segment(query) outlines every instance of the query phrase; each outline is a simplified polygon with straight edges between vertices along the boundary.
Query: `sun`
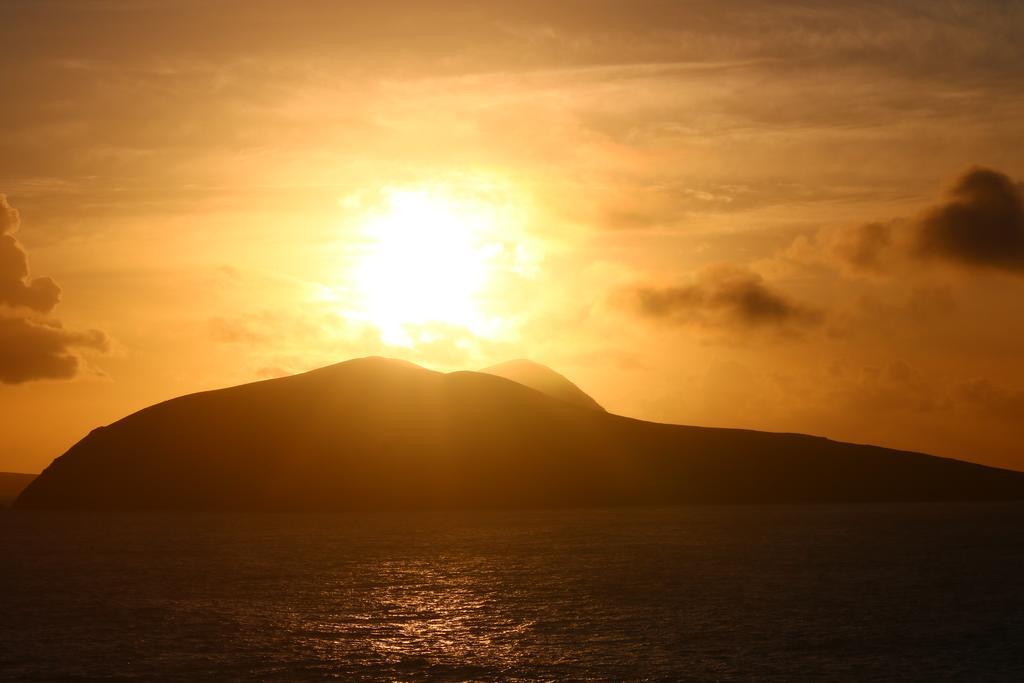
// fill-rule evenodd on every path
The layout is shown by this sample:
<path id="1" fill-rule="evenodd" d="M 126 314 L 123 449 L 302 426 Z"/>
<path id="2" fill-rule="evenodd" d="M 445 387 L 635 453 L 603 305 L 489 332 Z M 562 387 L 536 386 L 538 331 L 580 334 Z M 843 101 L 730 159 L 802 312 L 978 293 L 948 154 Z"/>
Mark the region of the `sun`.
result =
<path id="1" fill-rule="evenodd" d="M 525 275 L 534 260 L 523 239 L 518 212 L 507 202 L 486 194 L 461 195 L 443 187 L 389 188 L 382 192 L 382 201 L 361 221 L 362 250 L 351 276 L 358 301 L 358 316 L 376 326 L 386 344 L 411 346 L 454 330 L 480 337 L 494 337 L 504 322 L 497 305 L 503 284 L 507 286 L 509 275 Z"/>

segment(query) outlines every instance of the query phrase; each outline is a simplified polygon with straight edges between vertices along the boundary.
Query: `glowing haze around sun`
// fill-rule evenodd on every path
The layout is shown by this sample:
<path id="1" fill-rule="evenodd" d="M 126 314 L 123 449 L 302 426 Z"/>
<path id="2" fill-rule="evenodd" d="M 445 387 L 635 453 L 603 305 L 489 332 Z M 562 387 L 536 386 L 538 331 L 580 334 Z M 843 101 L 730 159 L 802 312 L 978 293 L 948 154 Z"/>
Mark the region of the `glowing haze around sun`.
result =
<path id="1" fill-rule="evenodd" d="M 344 311 L 345 317 L 374 325 L 385 344 L 409 347 L 422 342 L 432 342 L 452 332 L 488 339 L 504 338 L 514 332 L 514 316 L 502 307 L 503 295 L 514 281 L 533 277 L 543 254 L 526 230 L 526 206 L 509 191 L 493 185 L 456 186 L 441 184 L 382 188 L 370 202 L 358 196 L 343 203 L 357 211 L 355 256 L 344 278 L 351 305 Z"/>

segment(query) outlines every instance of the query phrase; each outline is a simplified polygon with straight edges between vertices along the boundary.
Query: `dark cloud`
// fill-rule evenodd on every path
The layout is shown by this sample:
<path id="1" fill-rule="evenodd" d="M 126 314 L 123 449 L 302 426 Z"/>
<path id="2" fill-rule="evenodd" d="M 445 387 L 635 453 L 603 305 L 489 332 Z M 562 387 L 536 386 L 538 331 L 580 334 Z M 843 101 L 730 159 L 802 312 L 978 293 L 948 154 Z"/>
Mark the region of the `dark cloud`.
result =
<path id="1" fill-rule="evenodd" d="M 29 279 L 27 255 L 12 234 L 18 230 L 20 222 L 18 211 L 9 205 L 5 195 L 0 195 L 0 304 L 16 307 L 24 307 L 40 313 L 49 313 L 59 301 L 61 290 L 51 278 Z"/>
<path id="2" fill-rule="evenodd" d="M 6 196 L 0 194 L 0 383 L 17 384 L 38 379 L 67 379 L 77 375 L 81 362 L 78 352 L 83 349 L 106 351 L 109 345 L 108 336 L 97 330 L 78 332 L 64 329 L 59 321 L 44 316 L 52 312 L 60 299 L 61 290 L 53 280 L 47 277 L 30 279 L 27 255 L 13 235 L 20 225 L 19 212 L 8 204 Z"/>
<path id="3" fill-rule="evenodd" d="M 887 222 L 873 222 L 851 227 L 823 229 L 813 235 L 797 237 L 781 254 L 785 258 L 802 264 L 838 267 L 851 274 L 885 274 L 893 272 L 901 262 L 927 260 L 944 262 L 968 268 L 988 268 L 1024 274 L 1024 186 L 1001 172 L 983 167 L 974 167 L 967 170 L 947 191 L 945 201 L 937 203 L 911 219 L 898 218 Z"/>
<path id="4" fill-rule="evenodd" d="M 79 332 L 62 329 L 59 322 L 48 320 L 38 320 L 26 317 L 0 315 L 0 382 L 14 384 L 43 379 L 68 379 L 74 377 L 80 369 L 81 361 L 76 351 L 83 349 L 106 351 L 110 343 L 105 334 L 97 330 Z"/>
<path id="5" fill-rule="evenodd" d="M 917 223 L 916 252 L 923 256 L 940 258 L 969 267 L 985 267 L 1011 271 L 1024 274 L 1024 197 L 1021 186 L 1003 173 L 990 169 L 975 167 L 966 172 L 949 190 L 947 201 L 927 211 Z"/>
<path id="6" fill-rule="evenodd" d="M 731 265 L 719 264 L 702 269 L 691 284 L 666 287 L 643 286 L 634 288 L 627 293 L 627 299 L 631 307 L 645 317 L 673 324 L 692 324 L 709 327 L 774 328 L 790 328 L 815 324 L 822 320 L 820 312 L 793 301 L 783 293 L 769 286 L 760 275 L 748 269 Z"/>

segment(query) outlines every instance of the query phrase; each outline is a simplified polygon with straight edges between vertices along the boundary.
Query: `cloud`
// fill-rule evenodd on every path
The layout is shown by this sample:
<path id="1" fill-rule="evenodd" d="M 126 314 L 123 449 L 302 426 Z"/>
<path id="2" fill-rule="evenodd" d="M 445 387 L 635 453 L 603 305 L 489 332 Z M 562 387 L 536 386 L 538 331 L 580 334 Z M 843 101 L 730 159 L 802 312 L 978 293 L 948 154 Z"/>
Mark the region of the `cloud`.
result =
<path id="1" fill-rule="evenodd" d="M 884 223 L 874 222 L 860 225 L 852 229 L 836 233 L 830 245 L 833 255 L 854 270 L 863 271 L 877 271 L 881 269 L 883 264 L 883 256 L 892 243 L 891 225 Z"/>
<path id="2" fill-rule="evenodd" d="M 43 379 L 70 379 L 79 372 L 81 361 L 76 350 L 87 349 L 103 352 L 109 349 L 109 339 L 103 332 L 96 330 L 80 332 L 66 330 L 55 320 L 37 320 L 27 317 L 8 316 L 0 314 L 0 382 L 14 384 Z"/>
<path id="3" fill-rule="evenodd" d="M 786 295 L 768 285 L 760 275 L 746 268 L 728 264 L 716 264 L 700 270 L 692 283 L 665 287 L 645 286 L 635 287 L 624 293 L 627 306 L 646 318 L 678 325 L 696 325 L 709 328 L 788 329 L 818 324 L 822 318 L 821 312 L 792 300 Z"/>
<path id="4" fill-rule="evenodd" d="M 109 340 L 106 334 L 98 330 L 79 332 L 64 329 L 58 320 L 48 317 L 60 300 L 61 288 L 49 277 L 29 278 L 28 257 L 13 235 L 20 226 L 20 213 L 9 204 L 5 195 L 0 194 L 0 383 L 17 384 L 40 379 L 69 379 L 77 374 L 81 366 L 79 351 L 85 349 L 103 352 L 109 349 Z"/>
<path id="5" fill-rule="evenodd" d="M 265 323 L 262 328 L 255 326 L 248 320 L 241 317 L 230 319 L 219 317 L 215 317 L 209 320 L 209 333 L 216 342 L 227 343 L 260 344 L 271 343 L 278 336 Z M 265 314 L 260 322 L 266 323 L 270 322 Z"/>
<path id="6" fill-rule="evenodd" d="M 992 268 L 1024 274 L 1024 194 L 1020 185 L 1002 172 L 975 166 L 959 178 L 947 193 L 947 200 L 925 212 L 917 221 L 916 253 L 925 257 L 936 257 L 965 266 Z"/>
<path id="7" fill-rule="evenodd" d="M 799 236 L 778 255 L 784 260 L 808 266 L 820 266 L 839 269 L 847 274 L 856 276 L 884 274 L 890 267 L 892 258 L 896 249 L 896 222 L 873 222 L 849 227 L 820 229 L 816 234 Z"/>
<path id="8" fill-rule="evenodd" d="M 922 261 L 938 261 L 970 269 L 995 269 L 1024 275 L 1024 186 L 1000 171 L 976 166 L 969 169 L 956 180 L 947 192 L 944 200 L 926 209 L 915 217 L 836 228 L 824 228 L 812 235 L 798 237 L 778 255 L 783 259 L 805 265 L 828 266 L 855 275 L 883 275 Z"/>
<path id="9" fill-rule="evenodd" d="M 937 382 L 935 378 L 902 360 L 897 359 L 877 365 L 872 364 L 856 365 L 834 360 L 829 369 L 829 379 L 821 384 L 827 390 L 822 403 L 831 406 L 846 406 L 861 414 L 885 414 L 892 416 L 898 413 L 928 413 L 949 409 L 950 403 L 943 386 Z"/>
<path id="10" fill-rule="evenodd" d="M 10 234 L 16 231 L 20 224 L 20 216 L 18 211 L 9 204 L 5 195 L 0 195 L 0 235 L 5 235 Z"/>
<path id="11" fill-rule="evenodd" d="M 59 302 L 61 290 L 52 279 L 46 277 L 30 279 L 26 254 L 13 235 L 21 224 L 18 211 L 9 205 L 5 195 L 0 195 L 0 304 L 16 307 L 24 307 L 40 313 L 49 313 Z"/>
<path id="12" fill-rule="evenodd" d="M 1013 424 L 1019 425 L 1021 416 L 1024 415 L 1024 390 L 1015 391 L 993 384 L 989 379 L 976 379 L 960 384 L 957 388 L 958 396 L 990 416 L 1006 420 Z"/>

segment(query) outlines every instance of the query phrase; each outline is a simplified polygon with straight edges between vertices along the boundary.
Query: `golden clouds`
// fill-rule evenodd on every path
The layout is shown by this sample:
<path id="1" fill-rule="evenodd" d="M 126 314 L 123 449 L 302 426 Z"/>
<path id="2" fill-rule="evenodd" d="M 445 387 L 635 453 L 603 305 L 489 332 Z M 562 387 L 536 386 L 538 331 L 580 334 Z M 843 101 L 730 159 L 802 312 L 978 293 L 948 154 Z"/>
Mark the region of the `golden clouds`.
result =
<path id="1" fill-rule="evenodd" d="M 61 291 L 54 281 L 47 277 L 30 279 L 27 256 L 21 246 L 12 235 L 20 226 L 20 217 L 18 211 L 9 204 L 5 195 L 0 194 L 0 305 L 18 308 L 22 307 L 38 313 L 49 313 L 58 303 Z"/>
<path id="2" fill-rule="evenodd" d="M 32 224 L 32 266 L 65 286 L 61 329 L 50 319 L 60 291 L 51 279 L 30 275 L 25 251 L 5 228 L 0 247 L 7 348 L 44 349 L 42 367 L 20 360 L 27 377 L 67 375 L 102 344 L 73 330 L 95 319 L 129 350 L 104 362 L 117 376 L 118 410 L 141 406 L 160 386 L 186 392 L 370 354 L 397 355 L 445 369 L 476 367 L 518 356 L 543 358 L 592 384 L 617 412 L 658 419 L 749 426 L 752 414 L 772 417 L 755 426 L 859 437 L 878 424 L 893 430 L 871 434 L 883 443 L 925 448 L 928 435 L 964 427 L 963 445 L 986 457 L 1008 457 L 1019 435 L 972 429 L 979 412 L 1013 405 L 1024 381 L 1017 340 L 1024 335 L 1015 181 L 1024 176 L 1019 140 L 1024 44 L 1014 32 L 1024 8 L 987 0 L 956 5 L 890 1 L 882 13 L 861 3 L 665 2 L 657 0 L 301 2 L 285 12 L 272 0 L 253 0 L 240 7 L 155 0 L 132 10 L 110 3 L 0 3 L 1 66 L 13 104 L 0 110 L 0 179 Z M 416 205 L 392 222 L 382 188 L 410 190 L 478 177 L 505 179 L 515 191 L 496 200 L 504 207 L 529 203 L 528 225 L 462 230 L 448 209 Z M 16 390 L 45 404 L 79 387 L 41 383 Z M 700 391 L 680 397 L 675 388 L 710 367 L 741 367 L 744 371 L 708 373 Z M 381 193 L 372 212 L 339 207 L 338 200 Z M 973 163 L 998 171 L 972 171 L 942 197 L 934 188 Z M 913 383 L 871 372 L 903 362 L 915 368 Z M 842 430 L 818 409 L 838 396 L 845 414 Z M 545 255 L 536 273 L 515 272 L 538 251 Z M 921 395 L 948 397 L 923 418 Z M 417 224 L 441 224 L 436 240 Z M 843 363 L 852 369 L 842 377 L 826 369 Z M 238 277 L 213 278 L 226 265 Z M 86 405 L 82 415 L 112 417 Z"/>
<path id="3" fill-rule="evenodd" d="M 105 334 L 97 330 L 82 332 L 65 330 L 59 321 L 46 316 L 58 304 L 61 290 L 51 278 L 30 278 L 27 257 L 21 246 L 12 235 L 20 225 L 20 214 L 8 202 L 6 196 L 0 194 L 0 383 L 17 384 L 38 379 L 67 379 L 76 375 L 80 366 L 79 350 L 105 351 L 109 344 Z"/>

